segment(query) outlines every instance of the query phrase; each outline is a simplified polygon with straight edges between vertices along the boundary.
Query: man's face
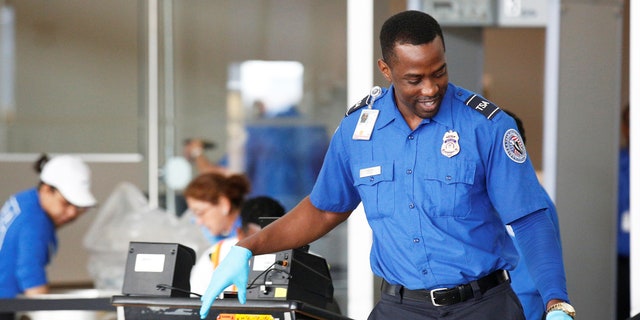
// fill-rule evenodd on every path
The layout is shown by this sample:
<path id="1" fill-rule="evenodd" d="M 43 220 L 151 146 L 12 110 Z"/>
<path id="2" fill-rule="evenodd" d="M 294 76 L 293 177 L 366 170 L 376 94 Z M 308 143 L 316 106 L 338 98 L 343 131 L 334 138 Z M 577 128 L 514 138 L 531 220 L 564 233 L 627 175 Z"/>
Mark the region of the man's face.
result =
<path id="1" fill-rule="evenodd" d="M 399 109 L 407 122 L 413 128 L 423 119 L 433 117 L 438 111 L 447 88 L 448 80 L 447 68 L 444 47 L 439 37 L 430 43 L 421 45 L 397 44 L 394 49 L 395 58 L 388 62 L 379 59 L 378 65 L 385 78 L 393 84 L 395 89 L 394 96 Z"/>

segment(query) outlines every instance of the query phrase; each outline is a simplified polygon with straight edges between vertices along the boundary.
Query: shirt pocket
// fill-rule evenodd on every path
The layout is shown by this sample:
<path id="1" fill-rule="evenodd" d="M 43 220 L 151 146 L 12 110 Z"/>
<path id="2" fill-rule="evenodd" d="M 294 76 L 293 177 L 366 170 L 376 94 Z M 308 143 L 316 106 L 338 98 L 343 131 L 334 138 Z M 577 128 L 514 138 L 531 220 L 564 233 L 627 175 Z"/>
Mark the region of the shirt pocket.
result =
<path id="1" fill-rule="evenodd" d="M 437 216 L 466 217 L 471 211 L 471 192 L 473 187 L 476 168 L 475 163 L 470 161 L 462 160 L 447 159 L 447 161 L 426 167 L 425 180 L 425 209 L 430 216 Z"/>
<path id="2" fill-rule="evenodd" d="M 359 167 L 354 168 L 354 184 L 361 196 L 368 219 L 378 219 L 393 216 L 395 196 L 394 189 L 394 165 L 392 161 L 387 162 L 367 163 L 361 163 Z"/>

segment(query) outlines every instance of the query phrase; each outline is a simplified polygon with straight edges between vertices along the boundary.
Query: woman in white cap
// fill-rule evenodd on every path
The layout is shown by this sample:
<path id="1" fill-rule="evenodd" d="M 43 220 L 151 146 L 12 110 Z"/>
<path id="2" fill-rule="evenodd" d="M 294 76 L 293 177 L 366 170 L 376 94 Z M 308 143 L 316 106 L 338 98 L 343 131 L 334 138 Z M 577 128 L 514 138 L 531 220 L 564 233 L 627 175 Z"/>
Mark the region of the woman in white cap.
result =
<path id="1" fill-rule="evenodd" d="M 13 298 L 20 294 L 27 295 L 41 294 L 48 292 L 46 272 L 45 268 L 51 260 L 57 249 L 56 229 L 74 220 L 97 203 L 90 189 L 91 175 L 89 167 L 78 157 L 66 155 L 56 156 L 49 160 L 44 154 L 36 163 L 35 167 L 40 174 L 40 181 L 37 186 L 12 195 L 5 203 L 0 211 L 0 298 Z M 0 320 L 4 316 L 0 314 Z"/>

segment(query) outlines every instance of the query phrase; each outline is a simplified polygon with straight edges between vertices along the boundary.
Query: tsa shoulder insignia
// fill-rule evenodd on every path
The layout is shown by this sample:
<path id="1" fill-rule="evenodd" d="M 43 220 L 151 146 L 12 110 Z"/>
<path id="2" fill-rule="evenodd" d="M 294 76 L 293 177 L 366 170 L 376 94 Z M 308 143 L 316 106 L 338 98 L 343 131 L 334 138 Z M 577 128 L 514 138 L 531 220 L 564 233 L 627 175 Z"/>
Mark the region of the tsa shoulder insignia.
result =
<path id="1" fill-rule="evenodd" d="M 514 129 L 508 129 L 505 133 L 503 137 L 503 147 L 505 152 L 510 159 L 517 163 L 524 163 L 527 158 L 527 154 L 525 146 L 523 141 L 518 131 Z"/>
<path id="2" fill-rule="evenodd" d="M 458 133 L 452 130 L 449 130 L 444 134 L 443 139 L 443 143 L 441 147 L 441 153 L 446 157 L 450 158 L 456 155 L 460 152 L 459 138 Z"/>

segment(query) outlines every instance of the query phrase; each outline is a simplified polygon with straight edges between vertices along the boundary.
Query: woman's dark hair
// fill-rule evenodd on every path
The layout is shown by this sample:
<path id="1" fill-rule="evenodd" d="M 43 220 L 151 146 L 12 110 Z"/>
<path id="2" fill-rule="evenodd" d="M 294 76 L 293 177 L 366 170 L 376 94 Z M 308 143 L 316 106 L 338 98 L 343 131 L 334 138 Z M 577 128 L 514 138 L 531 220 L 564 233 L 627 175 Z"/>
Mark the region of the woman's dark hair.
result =
<path id="1" fill-rule="evenodd" d="M 46 163 L 50 160 L 49 156 L 45 153 L 44 153 L 34 162 L 33 166 L 34 170 L 39 174 L 41 173 Z"/>
<path id="2" fill-rule="evenodd" d="M 193 179 L 188 185 L 183 194 L 185 198 L 191 198 L 208 202 L 214 204 L 218 203 L 220 196 L 224 196 L 229 199 L 233 208 L 241 208 L 245 197 L 250 192 L 250 183 L 246 175 L 236 174 L 228 176 L 217 173 L 204 173 Z"/>
<path id="3" fill-rule="evenodd" d="M 381 29 L 379 36 L 383 60 L 390 65 L 394 62 L 395 57 L 394 53 L 394 49 L 397 44 L 404 44 L 419 45 L 431 43 L 436 37 L 440 37 L 444 49 L 444 37 L 439 23 L 432 17 L 424 12 L 411 10 L 402 12 L 395 15 L 386 20 Z"/>

